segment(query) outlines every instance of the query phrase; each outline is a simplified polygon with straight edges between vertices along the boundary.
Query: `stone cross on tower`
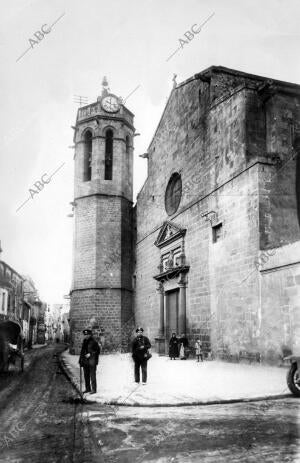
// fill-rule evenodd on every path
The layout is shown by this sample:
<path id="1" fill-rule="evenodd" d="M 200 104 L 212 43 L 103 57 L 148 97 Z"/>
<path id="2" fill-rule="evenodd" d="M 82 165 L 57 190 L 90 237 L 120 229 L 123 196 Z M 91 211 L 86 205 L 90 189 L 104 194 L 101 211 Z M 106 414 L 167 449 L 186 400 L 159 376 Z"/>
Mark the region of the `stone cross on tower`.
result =
<path id="1" fill-rule="evenodd" d="M 110 90 L 109 88 L 108 81 L 106 76 L 104 76 L 102 83 L 102 97 L 108 94 Z"/>

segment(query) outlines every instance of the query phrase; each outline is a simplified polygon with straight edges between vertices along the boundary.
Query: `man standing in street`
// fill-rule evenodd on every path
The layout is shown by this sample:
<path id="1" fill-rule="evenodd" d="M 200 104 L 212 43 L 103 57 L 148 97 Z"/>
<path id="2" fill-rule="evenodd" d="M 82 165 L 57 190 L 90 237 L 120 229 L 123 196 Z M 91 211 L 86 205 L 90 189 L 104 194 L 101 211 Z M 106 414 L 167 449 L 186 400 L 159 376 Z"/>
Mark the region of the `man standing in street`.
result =
<path id="1" fill-rule="evenodd" d="M 85 383 L 86 389 L 83 393 L 89 393 L 93 394 L 97 392 L 96 371 L 100 352 L 100 348 L 98 342 L 94 339 L 93 335 L 92 330 L 88 329 L 83 330 L 84 339 L 82 345 L 79 361 L 80 367 L 83 367 L 84 373 Z"/>
<path id="2" fill-rule="evenodd" d="M 143 328 L 140 327 L 136 329 L 137 335 L 132 344 L 132 356 L 134 361 L 135 367 L 134 371 L 135 377 L 135 382 L 138 383 L 140 382 L 140 367 L 142 371 L 142 384 L 145 385 L 147 381 L 147 371 L 148 351 L 151 347 L 151 344 L 149 340 L 146 336 L 143 336 Z"/>

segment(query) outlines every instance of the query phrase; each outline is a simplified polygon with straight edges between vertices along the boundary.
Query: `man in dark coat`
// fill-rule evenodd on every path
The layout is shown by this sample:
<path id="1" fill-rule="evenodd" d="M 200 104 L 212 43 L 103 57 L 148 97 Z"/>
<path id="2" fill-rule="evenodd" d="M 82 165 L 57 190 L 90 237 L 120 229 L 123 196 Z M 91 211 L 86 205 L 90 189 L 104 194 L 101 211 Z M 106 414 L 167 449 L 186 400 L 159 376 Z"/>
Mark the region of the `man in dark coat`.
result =
<path id="1" fill-rule="evenodd" d="M 91 392 L 89 393 L 93 394 L 97 392 L 96 373 L 100 351 L 99 345 L 92 335 L 92 330 L 88 329 L 83 330 L 84 338 L 82 345 L 79 361 L 80 366 L 83 367 L 84 373 L 85 382 L 86 390 L 83 392 L 85 393 Z"/>
<path id="2" fill-rule="evenodd" d="M 143 336 L 143 328 L 139 327 L 136 330 L 137 335 L 132 344 L 132 355 L 135 365 L 134 374 L 135 372 L 135 382 L 138 383 L 140 382 L 140 366 L 142 371 L 142 384 L 145 385 L 147 381 L 147 351 L 151 348 L 151 344 L 149 340 L 146 336 Z"/>

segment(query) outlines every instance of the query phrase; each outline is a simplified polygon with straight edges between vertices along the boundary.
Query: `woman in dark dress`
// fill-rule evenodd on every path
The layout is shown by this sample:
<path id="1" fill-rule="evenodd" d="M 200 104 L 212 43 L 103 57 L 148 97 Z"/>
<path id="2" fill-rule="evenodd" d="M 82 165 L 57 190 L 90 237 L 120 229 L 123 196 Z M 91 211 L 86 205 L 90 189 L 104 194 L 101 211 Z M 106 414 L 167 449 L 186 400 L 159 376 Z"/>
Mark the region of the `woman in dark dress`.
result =
<path id="1" fill-rule="evenodd" d="M 179 356 L 179 350 L 178 348 L 179 342 L 177 338 L 176 333 L 172 333 L 172 336 L 169 343 L 169 356 L 171 360 L 174 359 Z"/>

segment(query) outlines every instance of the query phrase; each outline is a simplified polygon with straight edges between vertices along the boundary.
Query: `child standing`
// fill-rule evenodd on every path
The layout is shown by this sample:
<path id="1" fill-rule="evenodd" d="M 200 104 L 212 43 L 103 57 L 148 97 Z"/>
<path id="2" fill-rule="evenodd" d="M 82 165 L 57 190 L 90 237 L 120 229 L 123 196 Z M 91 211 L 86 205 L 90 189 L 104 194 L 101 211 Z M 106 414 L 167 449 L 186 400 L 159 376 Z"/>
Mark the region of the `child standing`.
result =
<path id="1" fill-rule="evenodd" d="M 203 360 L 202 345 L 200 339 L 197 339 L 195 345 L 195 351 L 197 358 L 197 362 L 199 362 L 199 358 L 201 357 L 201 361 L 203 362 Z"/>

